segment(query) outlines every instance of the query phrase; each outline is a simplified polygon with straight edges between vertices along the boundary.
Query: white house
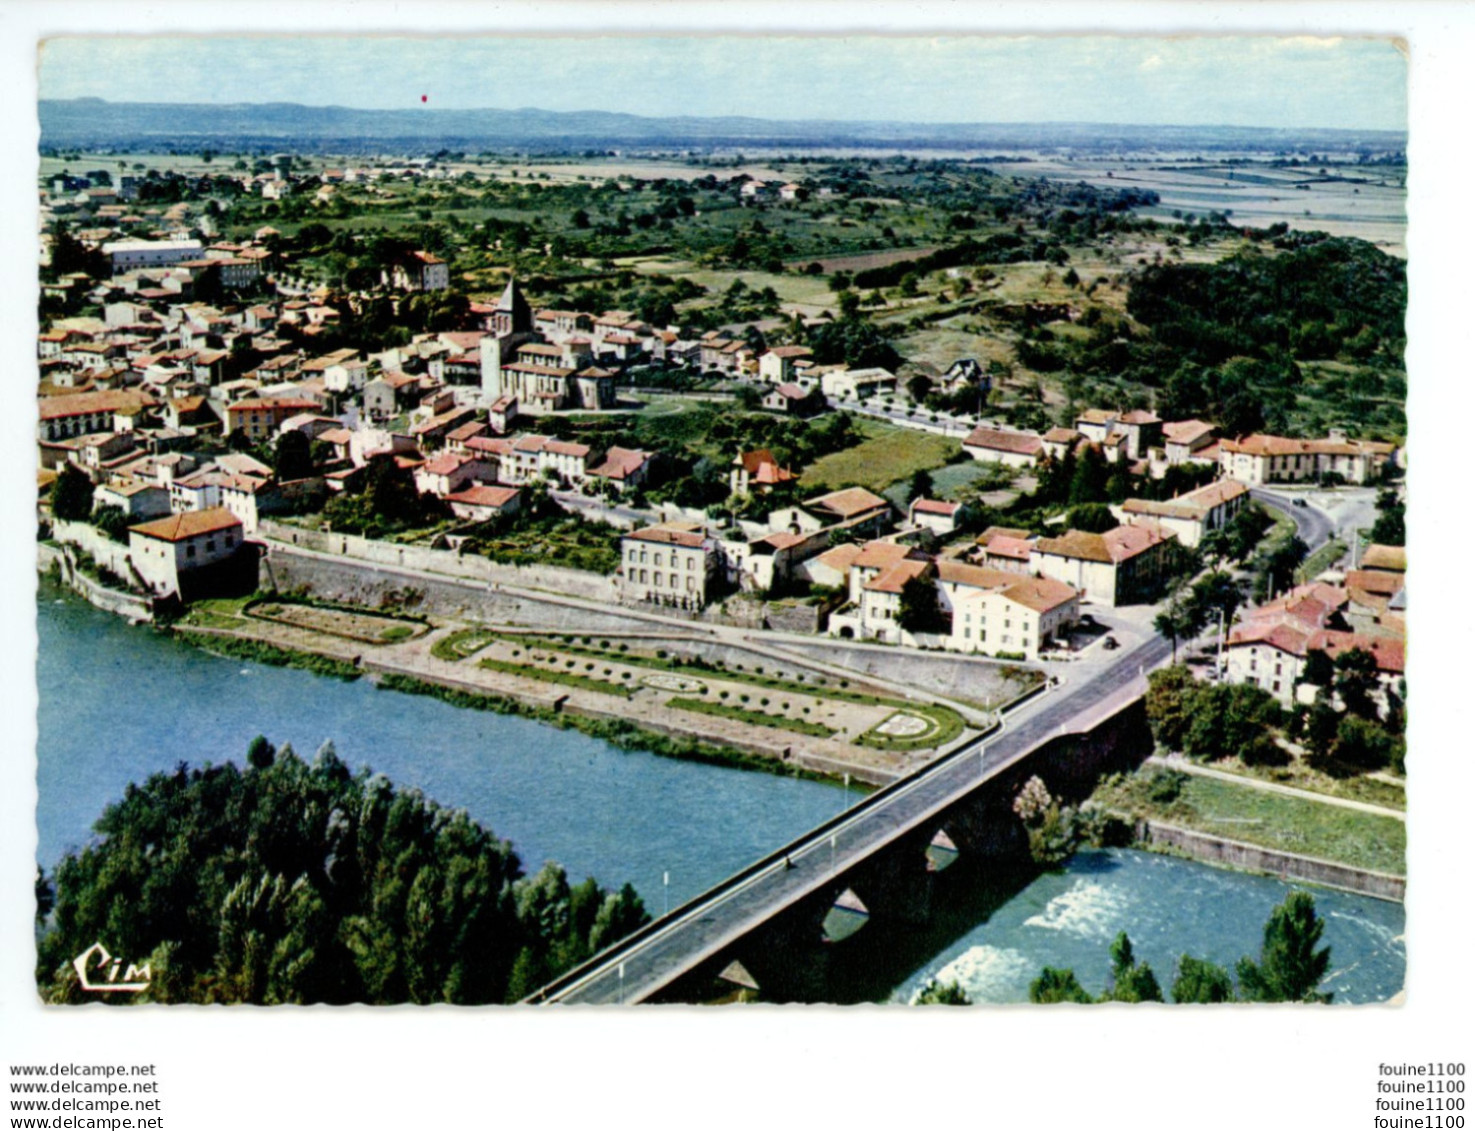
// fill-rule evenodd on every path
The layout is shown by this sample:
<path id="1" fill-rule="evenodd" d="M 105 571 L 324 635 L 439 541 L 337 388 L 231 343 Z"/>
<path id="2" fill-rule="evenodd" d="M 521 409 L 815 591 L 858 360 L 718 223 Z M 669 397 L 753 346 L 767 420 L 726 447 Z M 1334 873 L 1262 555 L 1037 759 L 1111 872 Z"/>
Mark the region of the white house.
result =
<path id="1" fill-rule="evenodd" d="M 617 582 L 624 599 L 698 610 L 705 605 L 711 581 L 719 566 L 717 542 L 704 531 L 679 523 L 647 527 L 625 534 L 621 539 L 621 564 L 617 573 Z"/>
<path id="2" fill-rule="evenodd" d="M 1120 507 L 1122 520 L 1129 525 L 1156 524 L 1173 533 L 1184 547 L 1197 547 L 1205 534 L 1225 526 L 1249 501 L 1249 488 L 1241 482 L 1226 478 L 1211 483 L 1170 500 L 1127 499 Z"/>
<path id="3" fill-rule="evenodd" d="M 1014 432 L 979 426 L 963 441 L 963 448 L 974 459 L 987 462 L 997 462 L 1012 467 L 1023 468 L 1035 466 L 1044 450 L 1041 436 L 1032 433 Z"/>
<path id="4" fill-rule="evenodd" d="M 918 497 L 911 502 L 908 512 L 909 523 L 913 526 L 925 528 L 943 536 L 951 534 L 956 530 L 958 513 L 962 510 L 962 504 Z"/>
<path id="5" fill-rule="evenodd" d="M 232 559 L 243 545 L 242 522 L 224 507 L 206 510 L 173 515 L 129 528 L 129 556 L 136 573 L 153 595 L 160 596 L 187 596 L 190 573 Z"/>
<path id="6" fill-rule="evenodd" d="M 1155 525 L 1118 526 L 1104 535 L 1073 530 L 1060 537 L 1042 537 L 1035 542 L 1031 552 L 1030 567 L 1036 575 L 1059 581 L 1085 592 L 1088 598 L 1113 607 L 1140 601 L 1156 591 L 1165 575 L 1176 540 L 1170 533 Z"/>

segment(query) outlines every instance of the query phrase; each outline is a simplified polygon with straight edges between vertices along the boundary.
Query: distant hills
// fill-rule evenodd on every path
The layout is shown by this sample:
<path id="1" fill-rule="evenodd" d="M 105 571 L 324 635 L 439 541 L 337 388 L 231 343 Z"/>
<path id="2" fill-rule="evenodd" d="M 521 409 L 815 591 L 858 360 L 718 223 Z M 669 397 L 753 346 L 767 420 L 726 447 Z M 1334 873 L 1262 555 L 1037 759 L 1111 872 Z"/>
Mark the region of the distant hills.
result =
<path id="1" fill-rule="evenodd" d="M 413 154 L 517 150 L 544 153 L 601 148 L 680 149 L 781 148 L 794 150 L 828 148 L 943 149 L 1001 152 L 1047 149 L 1102 153 L 1156 151 L 1341 153 L 1356 152 L 1383 153 L 1404 149 L 1407 136 L 1401 131 L 1317 129 L 1297 130 L 1231 127 L 1115 125 L 1080 123 L 1010 124 L 800 120 L 788 121 L 742 117 L 650 117 L 598 111 L 559 112 L 536 109 L 453 109 L 371 110 L 278 103 L 245 104 L 135 103 L 85 99 L 39 101 L 41 147 L 55 149 L 107 148 L 191 151 L 207 146 L 228 151 L 387 152 Z"/>

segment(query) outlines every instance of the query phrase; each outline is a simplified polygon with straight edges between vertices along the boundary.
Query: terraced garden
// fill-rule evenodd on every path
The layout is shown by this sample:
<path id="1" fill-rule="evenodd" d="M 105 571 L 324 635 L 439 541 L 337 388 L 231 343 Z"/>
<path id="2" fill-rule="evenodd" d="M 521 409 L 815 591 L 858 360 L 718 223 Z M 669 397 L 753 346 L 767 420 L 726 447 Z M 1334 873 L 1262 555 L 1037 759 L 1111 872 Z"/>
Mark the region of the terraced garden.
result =
<path id="1" fill-rule="evenodd" d="M 257 619 L 270 621 L 310 631 L 371 644 L 399 643 L 425 633 L 429 626 L 421 621 L 367 612 L 353 611 L 331 607 L 269 600 L 245 606 L 244 615 Z"/>
<path id="2" fill-rule="evenodd" d="M 855 735 L 845 740 L 877 750 L 901 752 L 934 748 L 954 741 L 965 731 L 965 720 L 952 708 L 939 704 L 913 703 L 852 689 L 847 679 L 796 671 L 776 674 L 761 664 L 748 668 L 679 655 L 671 648 L 633 649 L 630 641 L 514 632 L 471 626 L 441 637 L 430 647 L 434 657 L 453 663 L 484 653 L 478 664 L 486 669 L 627 697 L 643 689 L 674 694 L 664 706 L 822 738 Z"/>

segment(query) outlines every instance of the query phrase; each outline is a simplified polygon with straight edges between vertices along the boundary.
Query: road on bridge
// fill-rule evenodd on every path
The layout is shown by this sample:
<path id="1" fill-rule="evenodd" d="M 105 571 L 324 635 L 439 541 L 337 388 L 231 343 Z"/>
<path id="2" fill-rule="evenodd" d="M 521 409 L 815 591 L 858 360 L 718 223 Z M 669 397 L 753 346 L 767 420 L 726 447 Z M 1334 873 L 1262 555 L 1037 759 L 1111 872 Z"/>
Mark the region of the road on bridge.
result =
<path id="1" fill-rule="evenodd" d="M 593 961 L 545 987 L 533 1000 L 564 1003 L 634 1003 L 645 999 L 767 919 L 832 881 L 834 875 L 921 824 L 961 796 L 1053 736 L 1081 729 L 1075 724 L 1142 686 L 1144 676 L 1168 657 L 1172 648 L 1166 638 L 1155 636 L 1131 650 L 1093 679 L 1068 690 L 1050 691 L 1021 706 L 1007 721 L 1004 729 L 962 747 L 875 796 L 867 806 L 837 826 L 822 827 L 788 847 L 787 855 L 756 871 L 725 882 L 674 913 L 669 922 L 655 924 Z"/>

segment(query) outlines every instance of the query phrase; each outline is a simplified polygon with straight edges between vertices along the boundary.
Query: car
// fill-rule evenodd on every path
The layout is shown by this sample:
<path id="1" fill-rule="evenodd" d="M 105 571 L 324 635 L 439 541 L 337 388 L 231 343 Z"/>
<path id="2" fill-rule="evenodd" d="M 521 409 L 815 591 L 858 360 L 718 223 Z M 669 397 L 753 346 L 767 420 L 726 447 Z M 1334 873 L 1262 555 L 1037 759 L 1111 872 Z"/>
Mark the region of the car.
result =
<path id="1" fill-rule="evenodd" d="M 1103 648 L 1109 650 L 1113 650 L 1119 647 L 1119 643 L 1114 636 L 1109 635 L 1104 638 L 1102 644 Z"/>
<path id="2" fill-rule="evenodd" d="M 1292 506 L 1304 508 L 1308 505 L 1304 499 L 1297 499 L 1293 500 Z"/>

